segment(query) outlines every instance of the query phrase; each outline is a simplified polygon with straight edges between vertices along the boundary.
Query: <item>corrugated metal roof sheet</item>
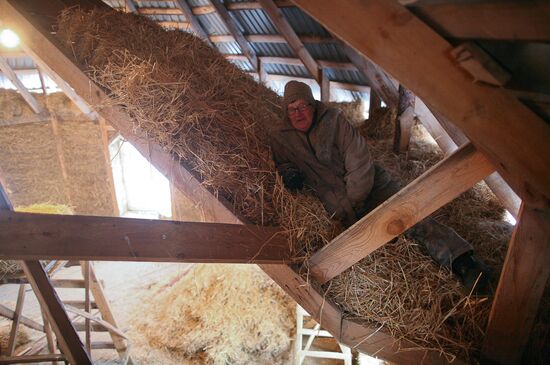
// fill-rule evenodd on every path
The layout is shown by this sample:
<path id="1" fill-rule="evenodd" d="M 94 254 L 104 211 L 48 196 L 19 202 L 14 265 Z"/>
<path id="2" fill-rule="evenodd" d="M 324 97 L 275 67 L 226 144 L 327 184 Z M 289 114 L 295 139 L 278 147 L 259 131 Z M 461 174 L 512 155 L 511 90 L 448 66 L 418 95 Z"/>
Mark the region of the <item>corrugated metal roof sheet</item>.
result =
<path id="1" fill-rule="evenodd" d="M 167 22 L 165 21 L 172 22 L 186 22 L 186 20 L 185 16 L 181 15 L 163 14 L 154 14 L 152 15 L 146 15 L 146 17 L 154 21 L 159 22 Z"/>
<path id="2" fill-rule="evenodd" d="M 254 71 L 252 66 L 248 61 L 236 60 L 230 60 L 230 61 L 242 70 L 246 72 L 252 72 Z"/>
<path id="3" fill-rule="evenodd" d="M 354 71 L 338 69 L 328 68 L 326 70 L 328 76 L 330 80 L 334 81 L 345 82 L 355 84 L 366 84 L 366 82 L 358 71 Z"/>
<path id="4" fill-rule="evenodd" d="M 263 56 L 284 57 L 293 57 L 293 52 L 287 44 L 283 43 L 249 43 L 258 56 Z"/>
<path id="5" fill-rule="evenodd" d="M 278 34 L 277 28 L 274 25 L 267 14 L 263 10 L 259 9 L 254 9 L 252 10 L 239 10 L 231 11 L 230 13 L 241 27 L 243 28 L 244 34 Z"/>
<path id="6" fill-rule="evenodd" d="M 211 14 L 198 15 L 196 17 L 203 28 L 207 34 L 212 35 L 225 35 L 230 33 L 225 24 L 222 20 L 217 13 L 209 13 Z"/>
<path id="7" fill-rule="evenodd" d="M 10 67 L 15 70 L 20 69 L 35 69 L 36 67 L 35 63 L 33 62 L 32 58 L 28 57 L 6 57 L 5 59 Z"/>
<path id="8" fill-rule="evenodd" d="M 187 0 L 188 3 L 190 7 L 203 6 L 207 6 L 211 5 L 209 0 Z M 217 0 L 213 0 L 211 1 L 215 1 Z"/>
<path id="9" fill-rule="evenodd" d="M 322 43 L 318 44 L 312 43 L 303 44 L 313 58 L 317 59 L 344 62 L 348 61 L 346 56 L 338 45 L 333 43 Z"/>
<path id="10" fill-rule="evenodd" d="M 219 52 L 223 54 L 242 54 L 240 47 L 237 42 L 224 42 L 220 43 L 215 43 L 215 45 Z"/>
<path id="11" fill-rule="evenodd" d="M 133 0 L 133 2 L 137 8 L 146 8 L 150 7 L 151 8 L 176 8 L 176 4 L 172 1 L 153 1 L 137 0 Z M 124 0 L 122 0 L 122 3 L 124 3 Z"/>
<path id="12" fill-rule="evenodd" d="M 289 7 L 281 9 L 286 18 L 290 24 L 297 34 L 302 35 L 316 35 L 329 37 L 331 35 L 318 23 L 300 9 L 295 7 Z"/>
<path id="13" fill-rule="evenodd" d="M 272 64 L 265 64 L 265 69 L 267 73 L 272 74 L 301 77 L 311 77 L 305 67 L 301 66 L 292 65 Z"/>

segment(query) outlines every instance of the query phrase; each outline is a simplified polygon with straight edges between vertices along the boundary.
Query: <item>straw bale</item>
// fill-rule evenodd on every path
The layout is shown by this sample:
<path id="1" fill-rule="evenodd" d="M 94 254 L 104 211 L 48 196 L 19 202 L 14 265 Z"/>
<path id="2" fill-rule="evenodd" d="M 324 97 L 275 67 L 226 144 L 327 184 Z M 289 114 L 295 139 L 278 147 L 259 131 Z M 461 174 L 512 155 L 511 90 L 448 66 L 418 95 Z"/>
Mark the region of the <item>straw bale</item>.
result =
<path id="1" fill-rule="evenodd" d="M 0 353 L 5 354 L 8 346 L 10 332 L 11 330 L 11 321 L 1 321 L 6 323 L 0 324 Z M 26 344 L 30 341 L 29 336 L 27 329 L 23 326 L 19 326 L 18 329 L 16 341 L 16 348 L 22 345 Z"/>
<path id="2" fill-rule="evenodd" d="M 190 34 L 164 30 L 147 19 L 130 14 L 96 11 L 89 13 L 74 9 L 63 14 L 59 23 L 58 37 L 72 50 L 79 63 L 87 66 L 90 77 L 106 89 L 114 103 L 125 109 L 133 119 L 135 127 L 180 159 L 211 192 L 229 202 L 237 215 L 252 223 L 283 226 L 288 232 L 295 255 L 307 257 L 332 239 L 340 229 L 326 214 L 318 199 L 308 192 L 293 194 L 286 191 L 275 173 L 268 146 L 267 133 L 281 122 L 279 97 L 244 74 L 215 51 Z M 328 296 L 350 316 L 383 328 L 398 338 L 404 338 L 420 346 L 442 352 L 451 360 L 456 354 L 472 360 L 478 351 L 490 303 L 465 296 L 455 278 L 446 270 L 436 267 L 415 242 L 400 237 L 393 243 L 387 245 L 325 286 Z M 436 219 L 453 226 L 479 249 L 480 256 L 498 269 L 510 231 L 498 225 L 503 210 L 483 186 L 479 185 L 436 213 Z M 373 157 L 403 183 L 410 181 L 442 158 L 441 152 L 418 136 L 420 128 L 415 128 L 411 150 L 406 155 L 396 156 L 391 151 L 391 139 L 395 110 L 381 109 L 373 114 L 361 129 L 370 142 Z M 485 225 L 478 224 L 481 218 Z"/>
<path id="3" fill-rule="evenodd" d="M 365 119 L 364 114 L 365 116 L 364 104 L 359 100 L 349 102 L 334 102 L 324 103 L 329 106 L 341 110 L 345 118 L 350 121 L 353 126 L 358 126 L 364 123 Z"/>
<path id="4" fill-rule="evenodd" d="M 145 336 L 153 347 L 167 349 L 173 354 L 196 363 L 211 364 L 288 364 L 295 322 L 294 317 L 294 302 L 271 280 L 255 265 L 209 265 L 196 265 L 186 276 L 176 278 L 168 285 L 161 285 L 150 289 L 143 307 L 137 309 L 134 319 L 136 330 Z M 141 313 L 149 314 L 144 317 Z"/>

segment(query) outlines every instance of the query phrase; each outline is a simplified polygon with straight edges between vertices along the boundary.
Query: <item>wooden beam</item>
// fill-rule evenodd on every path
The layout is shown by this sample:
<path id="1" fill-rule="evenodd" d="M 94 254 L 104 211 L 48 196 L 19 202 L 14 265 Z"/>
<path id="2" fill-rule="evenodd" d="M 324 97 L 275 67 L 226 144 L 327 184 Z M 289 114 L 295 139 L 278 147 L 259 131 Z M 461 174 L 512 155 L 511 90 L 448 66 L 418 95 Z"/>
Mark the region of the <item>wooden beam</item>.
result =
<path id="1" fill-rule="evenodd" d="M 468 138 L 459 130 L 446 119 L 441 117 L 437 118 L 419 98 L 416 98 L 415 105 L 415 113 L 425 127 L 445 154 L 448 155 L 454 152 L 460 146 L 469 142 Z M 521 200 L 518 196 L 502 178 L 498 172 L 497 171 L 485 178 L 485 182 L 512 216 L 517 218 L 519 211 Z"/>
<path id="2" fill-rule="evenodd" d="M 511 79 L 511 74 L 501 66 L 486 52 L 483 49 L 472 42 L 464 42 L 453 49 L 451 53 L 461 67 L 469 73 L 472 77 L 474 82 L 483 82 L 495 86 L 503 86 Z"/>
<path id="3" fill-rule="evenodd" d="M 538 211 L 527 206 L 522 205 L 514 233 L 508 248 L 507 254 L 489 317 L 489 321 L 482 352 L 485 358 L 500 364 L 519 364 L 530 334 L 550 271 L 550 213 Z"/>
<path id="4" fill-rule="evenodd" d="M 330 102 L 330 80 L 326 71 L 324 69 L 321 74 L 320 91 L 320 97 L 322 102 Z"/>
<path id="5" fill-rule="evenodd" d="M 137 13 L 137 9 L 133 1 L 134 0 L 126 0 L 124 1 L 125 7 L 125 12 L 133 13 Z"/>
<path id="6" fill-rule="evenodd" d="M 280 35 L 266 34 L 265 35 L 259 34 L 251 34 L 243 36 L 248 42 L 257 43 L 281 43 L 285 44 L 287 43 L 284 37 Z M 330 43 L 331 44 L 335 42 L 334 38 L 329 37 L 309 35 L 300 35 L 299 38 L 303 43 L 324 44 Z M 231 35 L 210 35 L 210 40 L 215 43 L 232 42 L 236 42 L 235 38 Z"/>
<path id="7" fill-rule="evenodd" d="M 32 329 L 42 332 L 44 332 L 44 326 L 35 321 L 29 318 L 22 315 L 19 315 L 19 320 L 21 325 L 24 325 Z M 0 305 L 0 315 L 6 318 L 13 320 L 15 317 L 15 312 L 9 308 L 1 304 Z"/>
<path id="8" fill-rule="evenodd" d="M 26 284 L 21 284 L 19 287 L 15 310 L 14 315 L 12 320 L 12 324 L 9 336 L 7 348 L 5 349 L 6 355 L 10 356 L 13 355 L 15 349 L 17 337 L 20 321 L 25 300 L 26 288 Z"/>
<path id="9" fill-rule="evenodd" d="M 114 216 L 118 216 L 120 215 L 116 193 L 113 172 L 109 150 L 109 145 L 110 143 L 108 135 L 108 129 L 107 123 L 104 119 L 100 117 L 99 120 L 99 125 L 101 137 L 102 147 L 102 151 L 104 159 L 107 179 L 106 183 L 107 183 L 112 202 L 113 212 L 112 210 Z"/>
<path id="10" fill-rule="evenodd" d="M 262 8 L 267 14 L 279 32 L 285 39 L 290 47 L 302 62 L 312 77 L 320 84 L 321 82 L 321 70 L 315 59 L 310 54 L 282 12 L 272 0 L 258 0 L 258 1 Z"/>
<path id="11" fill-rule="evenodd" d="M 173 21 L 160 21 L 156 23 L 163 27 L 171 29 L 178 29 L 182 30 L 187 31 L 192 27 L 191 23 L 187 22 Z"/>
<path id="12" fill-rule="evenodd" d="M 215 8 L 222 21 L 235 39 L 239 45 L 243 54 L 247 57 L 255 72 L 259 71 L 259 62 L 255 52 L 250 46 L 246 40 L 243 34 L 233 19 L 230 15 L 224 3 L 222 3 L 218 0 L 210 0 L 210 2 Z"/>
<path id="13" fill-rule="evenodd" d="M 21 265 L 32 287 L 37 298 L 45 312 L 47 317 L 51 320 L 51 324 L 55 333 L 60 346 L 68 361 L 73 364 L 93 364 L 76 331 L 66 313 L 57 294 L 51 284 L 47 275 L 39 261 L 23 261 Z"/>
<path id="14" fill-rule="evenodd" d="M 411 138 L 412 128 L 414 124 L 415 116 L 414 108 L 415 98 L 414 94 L 400 85 L 399 88 L 399 100 L 396 120 L 395 121 L 395 129 L 393 147 L 393 151 L 398 154 L 408 151 L 409 143 Z"/>
<path id="15" fill-rule="evenodd" d="M 184 15 L 187 20 L 191 25 L 195 33 L 205 42 L 210 45 L 212 44 L 207 34 L 198 20 L 193 13 L 189 5 L 186 0 L 174 0 L 175 5 L 179 8 Z"/>
<path id="16" fill-rule="evenodd" d="M 8 63 L 6 58 L 0 56 L 0 69 L 4 74 L 16 88 L 20 94 L 27 103 L 36 114 L 44 115 L 48 112 L 38 102 L 35 97 L 31 94 L 19 79 Z"/>
<path id="17" fill-rule="evenodd" d="M 446 37 L 469 39 L 493 39 L 522 41 L 540 41 L 545 42 L 550 41 L 550 4 L 546 1 L 499 1 L 501 2 L 456 3 L 428 4 L 412 5 L 409 9 Z"/>
<path id="18" fill-rule="evenodd" d="M 399 100 L 399 94 L 398 89 L 391 79 L 381 68 L 365 57 L 354 50 L 343 42 L 338 42 L 346 55 L 367 81 L 377 95 L 390 107 L 397 107 Z"/>
<path id="19" fill-rule="evenodd" d="M 309 261 L 310 274 L 321 283 L 325 283 L 409 228 L 452 200 L 494 171 L 492 164 L 471 144 L 467 144 L 448 157 L 431 168 L 381 205 L 375 209 L 312 256 Z"/>
<path id="20" fill-rule="evenodd" d="M 359 0 L 344 0 L 336 2 L 328 0 L 292 0 L 335 35 L 380 66 L 442 115 L 455 123 L 482 152 L 491 160 L 508 183 L 530 205 L 541 208 L 550 205 L 550 170 L 547 157 L 550 153 L 550 127 L 528 108 L 504 90 L 472 83 L 470 78 L 449 55 L 452 46 L 441 36 L 396 2 L 388 0 L 374 0 L 367 2 Z"/>
<path id="21" fill-rule="evenodd" d="M 150 220 L 108 217 L 51 215 L 7 212 L 3 211 L 0 215 L 0 257 L 26 260 L 37 259 L 89 260 L 176 262 L 259 263 L 291 263 L 292 259 L 286 235 L 276 228 L 225 224 Z"/>
<path id="22" fill-rule="evenodd" d="M 338 342 L 364 353 L 381 358 L 392 363 L 403 364 L 440 364 L 447 363 L 443 356 L 434 351 L 424 350 L 413 344 L 403 340 L 397 341 L 379 328 L 375 328 L 368 325 L 361 325 L 347 319 L 343 316 L 342 312 L 321 293 L 312 287 L 311 283 L 306 281 L 289 267 L 284 265 L 261 265 L 259 266 L 317 321 L 323 329 L 328 330 Z M 456 359 L 453 364 L 466 364 L 459 359 Z"/>
<path id="23" fill-rule="evenodd" d="M 40 363 L 47 362 L 64 361 L 68 359 L 62 354 L 38 354 L 40 355 L 16 356 L 0 356 L 0 365 L 18 364 L 25 363 Z"/>

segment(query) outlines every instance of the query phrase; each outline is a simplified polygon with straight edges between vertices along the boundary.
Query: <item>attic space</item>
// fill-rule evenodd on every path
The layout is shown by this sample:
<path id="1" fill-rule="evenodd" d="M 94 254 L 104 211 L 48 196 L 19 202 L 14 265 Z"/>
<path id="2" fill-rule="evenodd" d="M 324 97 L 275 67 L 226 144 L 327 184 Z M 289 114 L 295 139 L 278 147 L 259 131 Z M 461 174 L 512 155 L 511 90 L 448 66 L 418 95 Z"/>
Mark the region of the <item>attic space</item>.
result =
<path id="1" fill-rule="evenodd" d="M 304 364 L 547 364 L 550 351 L 550 143 L 550 3 L 543 1 L 494 0 L 25 0 L 0 0 L 0 363 L 269 365 Z"/>

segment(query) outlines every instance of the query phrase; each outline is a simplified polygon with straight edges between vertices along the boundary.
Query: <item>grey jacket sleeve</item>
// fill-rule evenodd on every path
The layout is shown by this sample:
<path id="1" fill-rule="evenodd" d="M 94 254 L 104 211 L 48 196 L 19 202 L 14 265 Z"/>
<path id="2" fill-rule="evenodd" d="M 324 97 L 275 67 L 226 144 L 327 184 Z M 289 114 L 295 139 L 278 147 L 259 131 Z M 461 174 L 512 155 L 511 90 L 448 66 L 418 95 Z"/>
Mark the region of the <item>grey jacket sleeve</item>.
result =
<path id="1" fill-rule="evenodd" d="M 346 172 L 344 178 L 346 185 L 346 190 L 348 198 L 354 208 L 359 208 L 364 202 L 368 196 L 372 188 L 374 180 L 374 164 L 365 139 L 360 134 L 358 130 L 356 129 L 340 114 L 338 120 L 339 128 L 336 142 L 344 160 Z"/>

